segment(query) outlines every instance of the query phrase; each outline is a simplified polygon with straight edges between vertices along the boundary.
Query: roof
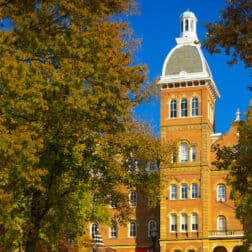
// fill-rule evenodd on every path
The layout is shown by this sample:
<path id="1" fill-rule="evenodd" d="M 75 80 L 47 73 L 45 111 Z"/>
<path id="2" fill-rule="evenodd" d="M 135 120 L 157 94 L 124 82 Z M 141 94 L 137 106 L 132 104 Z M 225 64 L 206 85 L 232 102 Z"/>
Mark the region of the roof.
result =
<path id="1" fill-rule="evenodd" d="M 198 80 L 205 80 L 213 94 L 216 99 L 220 97 L 219 93 L 212 76 L 210 69 L 204 56 L 199 43 L 182 43 L 174 47 L 167 56 L 164 62 L 162 73 L 159 84 L 178 83 L 182 82 Z"/>
<path id="2" fill-rule="evenodd" d="M 196 17 L 194 13 L 188 10 L 184 12 L 183 12 L 180 17 L 194 18 L 196 19 Z"/>
<path id="3" fill-rule="evenodd" d="M 187 45 L 180 47 L 176 48 L 170 56 L 166 64 L 165 71 L 164 75 L 171 75 L 178 74 L 181 72 L 192 73 L 203 72 L 203 63 L 199 51 L 196 46 Z"/>

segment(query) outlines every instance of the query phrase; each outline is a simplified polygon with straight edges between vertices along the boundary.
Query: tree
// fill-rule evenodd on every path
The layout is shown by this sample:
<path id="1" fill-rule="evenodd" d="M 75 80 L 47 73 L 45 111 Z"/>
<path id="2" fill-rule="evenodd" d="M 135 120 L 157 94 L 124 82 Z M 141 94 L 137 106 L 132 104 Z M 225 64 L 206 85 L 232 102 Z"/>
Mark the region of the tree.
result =
<path id="1" fill-rule="evenodd" d="M 124 17 L 135 4 L 130 0 L 74 0 L 70 1 L 60 0 L 14 0 L 0 0 L 0 15 L 2 22 L 0 41 L 0 168 L 0 218 L 1 230 L 0 243 L 6 251 L 24 247 L 27 252 L 35 251 L 38 245 L 54 249 L 59 248 L 61 241 L 68 238 L 75 239 L 82 235 L 89 221 L 107 222 L 110 217 L 103 207 L 112 198 L 118 200 L 120 215 L 116 217 L 123 222 L 129 210 L 123 203 L 126 195 L 119 187 L 137 188 L 147 195 L 158 189 L 154 184 L 158 183 L 158 173 L 147 173 L 145 169 L 148 160 L 161 160 L 162 156 L 159 141 L 144 127 L 133 119 L 133 108 L 142 102 L 149 94 L 144 84 L 146 77 L 146 66 L 134 65 L 132 59 L 132 52 L 137 44 L 133 39 Z"/>
<path id="2" fill-rule="evenodd" d="M 218 145 L 216 149 L 217 158 L 215 164 L 217 168 L 222 169 L 228 169 L 229 173 L 227 177 L 227 181 L 230 186 L 231 184 L 231 197 L 234 201 L 236 209 L 236 216 L 240 219 L 242 224 L 243 224 L 246 236 L 245 243 L 245 247 L 249 248 L 249 244 L 251 244 L 252 240 L 252 220 L 251 216 L 252 206 L 252 159 L 251 155 L 252 149 L 252 122 L 248 115 L 248 119 L 244 122 L 240 122 L 239 129 L 239 141 L 237 145 L 230 147 L 223 146 L 221 149 Z M 250 107 L 249 112 L 250 116 L 252 111 L 252 107 Z"/>
<path id="3" fill-rule="evenodd" d="M 208 31 L 203 44 L 210 53 L 220 53 L 223 48 L 225 53 L 231 56 L 231 60 L 227 63 L 231 65 L 237 63 L 239 59 L 244 62 L 245 66 L 249 68 L 252 66 L 252 45 L 251 41 L 252 33 L 252 2 L 248 0 L 227 0 L 226 5 L 222 11 L 221 9 L 220 19 L 216 22 L 205 24 Z M 241 220 L 244 225 L 246 235 L 247 245 L 252 242 L 252 221 L 251 217 L 252 205 L 252 169 L 251 165 L 252 133 L 252 122 L 251 118 L 252 107 L 250 106 L 247 116 L 247 120 L 239 125 L 239 143 L 231 148 L 227 147 L 219 148 L 217 150 L 217 160 L 216 164 L 219 169 L 229 169 L 230 173 L 228 177 L 228 181 L 232 187 L 231 197 L 234 199 L 237 217 Z"/>
<path id="4" fill-rule="evenodd" d="M 231 56 L 231 61 L 230 59 L 229 64 L 237 63 L 239 59 L 243 61 L 247 67 L 251 67 L 252 63 L 252 45 L 251 41 L 252 33 L 252 2 L 248 0 L 227 0 L 226 6 L 221 10 L 220 14 L 220 18 L 218 21 L 206 24 L 207 31 L 206 37 L 203 44 L 210 53 L 220 53 L 223 48 L 226 54 Z"/>

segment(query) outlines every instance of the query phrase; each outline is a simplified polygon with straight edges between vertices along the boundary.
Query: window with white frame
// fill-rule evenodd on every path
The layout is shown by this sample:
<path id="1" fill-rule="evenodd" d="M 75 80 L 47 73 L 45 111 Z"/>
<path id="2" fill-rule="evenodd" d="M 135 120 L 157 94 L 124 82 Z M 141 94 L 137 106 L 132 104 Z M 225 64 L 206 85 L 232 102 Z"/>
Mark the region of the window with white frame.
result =
<path id="1" fill-rule="evenodd" d="M 92 237 L 97 234 L 98 234 L 98 224 L 96 223 L 92 223 L 90 229 L 90 233 Z"/>
<path id="2" fill-rule="evenodd" d="M 180 158 L 180 162 L 187 162 L 189 159 L 189 151 L 188 144 L 184 142 L 180 144 L 180 149 L 179 154 Z"/>
<path id="3" fill-rule="evenodd" d="M 176 200 L 177 198 L 177 185 L 173 184 L 170 186 L 170 199 L 172 200 Z"/>
<path id="4" fill-rule="evenodd" d="M 116 221 L 112 221 L 111 223 L 110 232 L 110 238 L 117 238 L 118 232 L 118 226 Z"/>
<path id="5" fill-rule="evenodd" d="M 177 103 L 176 99 L 172 99 L 170 102 L 170 118 L 176 118 L 177 116 Z"/>
<path id="6" fill-rule="evenodd" d="M 182 185 L 181 183 L 181 197 L 179 198 L 183 199 L 187 199 L 188 197 L 188 188 L 187 184 L 183 183 Z"/>
<path id="7" fill-rule="evenodd" d="M 135 191 L 131 191 L 129 195 L 129 203 L 131 207 L 136 207 L 137 205 L 137 192 Z"/>
<path id="8" fill-rule="evenodd" d="M 196 146 L 191 146 L 191 161 L 196 161 Z"/>
<path id="9" fill-rule="evenodd" d="M 137 233 L 137 226 L 135 221 L 131 221 L 129 224 L 129 237 L 134 238 L 136 237 Z"/>
<path id="10" fill-rule="evenodd" d="M 193 199 L 197 199 L 198 197 L 198 185 L 195 183 L 194 182 L 191 186 L 191 198 Z"/>
<path id="11" fill-rule="evenodd" d="M 181 117 L 187 117 L 188 115 L 187 100 L 188 99 L 184 98 L 181 100 Z"/>
<path id="12" fill-rule="evenodd" d="M 193 97 L 192 99 L 191 108 L 191 115 L 194 116 L 198 116 L 199 112 L 198 107 L 198 98 L 197 97 Z"/>
<path id="13" fill-rule="evenodd" d="M 218 184 L 217 187 L 217 201 L 219 201 L 224 202 L 226 199 L 226 188 L 224 184 Z"/>
<path id="14" fill-rule="evenodd" d="M 180 222 L 180 226 L 181 232 L 187 232 L 188 228 L 188 225 L 187 214 L 183 213 L 182 212 Z"/>
<path id="15" fill-rule="evenodd" d="M 222 232 L 226 231 L 227 227 L 226 219 L 225 216 L 220 215 L 220 216 L 217 217 L 217 231 L 221 231 Z"/>
<path id="16" fill-rule="evenodd" d="M 194 231 L 198 231 L 198 214 L 196 213 L 192 213 L 191 218 L 191 230 Z"/>
<path id="17" fill-rule="evenodd" d="M 177 215 L 175 214 L 171 214 L 170 217 L 170 232 L 176 232 L 177 230 Z"/>
<path id="18" fill-rule="evenodd" d="M 154 220 L 150 220 L 148 223 L 148 237 L 152 237 L 151 236 L 152 231 L 157 231 L 157 222 Z"/>

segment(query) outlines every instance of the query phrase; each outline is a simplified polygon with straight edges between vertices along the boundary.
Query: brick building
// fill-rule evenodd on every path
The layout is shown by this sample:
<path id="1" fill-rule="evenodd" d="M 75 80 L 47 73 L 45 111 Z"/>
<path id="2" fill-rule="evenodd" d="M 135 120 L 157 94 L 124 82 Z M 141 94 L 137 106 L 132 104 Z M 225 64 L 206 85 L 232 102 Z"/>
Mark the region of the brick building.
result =
<path id="1" fill-rule="evenodd" d="M 235 144 L 238 139 L 237 127 L 239 119 L 239 113 L 237 113 L 235 121 L 231 123 L 229 132 L 225 134 L 218 134 L 214 133 L 215 100 L 219 98 L 219 93 L 208 65 L 205 59 L 198 41 L 196 29 L 197 19 L 193 12 L 187 11 L 180 16 L 180 37 L 176 39 L 177 44 L 170 52 L 165 59 L 159 84 L 160 88 L 160 135 L 163 145 L 175 141 L 178 150 L 171 156 L 172 166 L 167 167 L 161 166 L 161 176 L 167 178 L 166 185 L 162 194 L 160 206 L 155 209 L 145 209 L 145 203 L 141 201 L 141 197 L 134 192 L 129 192 L 129 201 L 135 211 L 131 221 L 125 226 L 117 226 L 115 222 L 111 227 L 99 227 L 104 243 L 120 252 L 141 251 L 151 251 L 154 242 L 151 231 L 157 229 L 157 237 L 154 251 L 168 252 L 234 252 L 239 250 L 242 243 L 243 233 L 241 224 L 235 217 L 234 203 L 229 198 L 230 190 L 225 181 L 227 170 L 217 170 L 212 163 L 215 158 L 214 146 L 218 144 L 222 146 Z M 94 232 L 97 224 L 93 223 L 90 230 Z"/>

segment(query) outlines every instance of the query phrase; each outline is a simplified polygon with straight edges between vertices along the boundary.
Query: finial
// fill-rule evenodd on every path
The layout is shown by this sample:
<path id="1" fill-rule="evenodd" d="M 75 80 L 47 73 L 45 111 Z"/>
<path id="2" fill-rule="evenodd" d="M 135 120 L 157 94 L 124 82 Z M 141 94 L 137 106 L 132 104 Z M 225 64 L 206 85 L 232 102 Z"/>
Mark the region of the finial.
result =
<path id="1" fill-rule="evenodd" d="M 240 121 L 240 114 L 239 107 L 236 112 L 236 117 L 235 121 Z"/>

